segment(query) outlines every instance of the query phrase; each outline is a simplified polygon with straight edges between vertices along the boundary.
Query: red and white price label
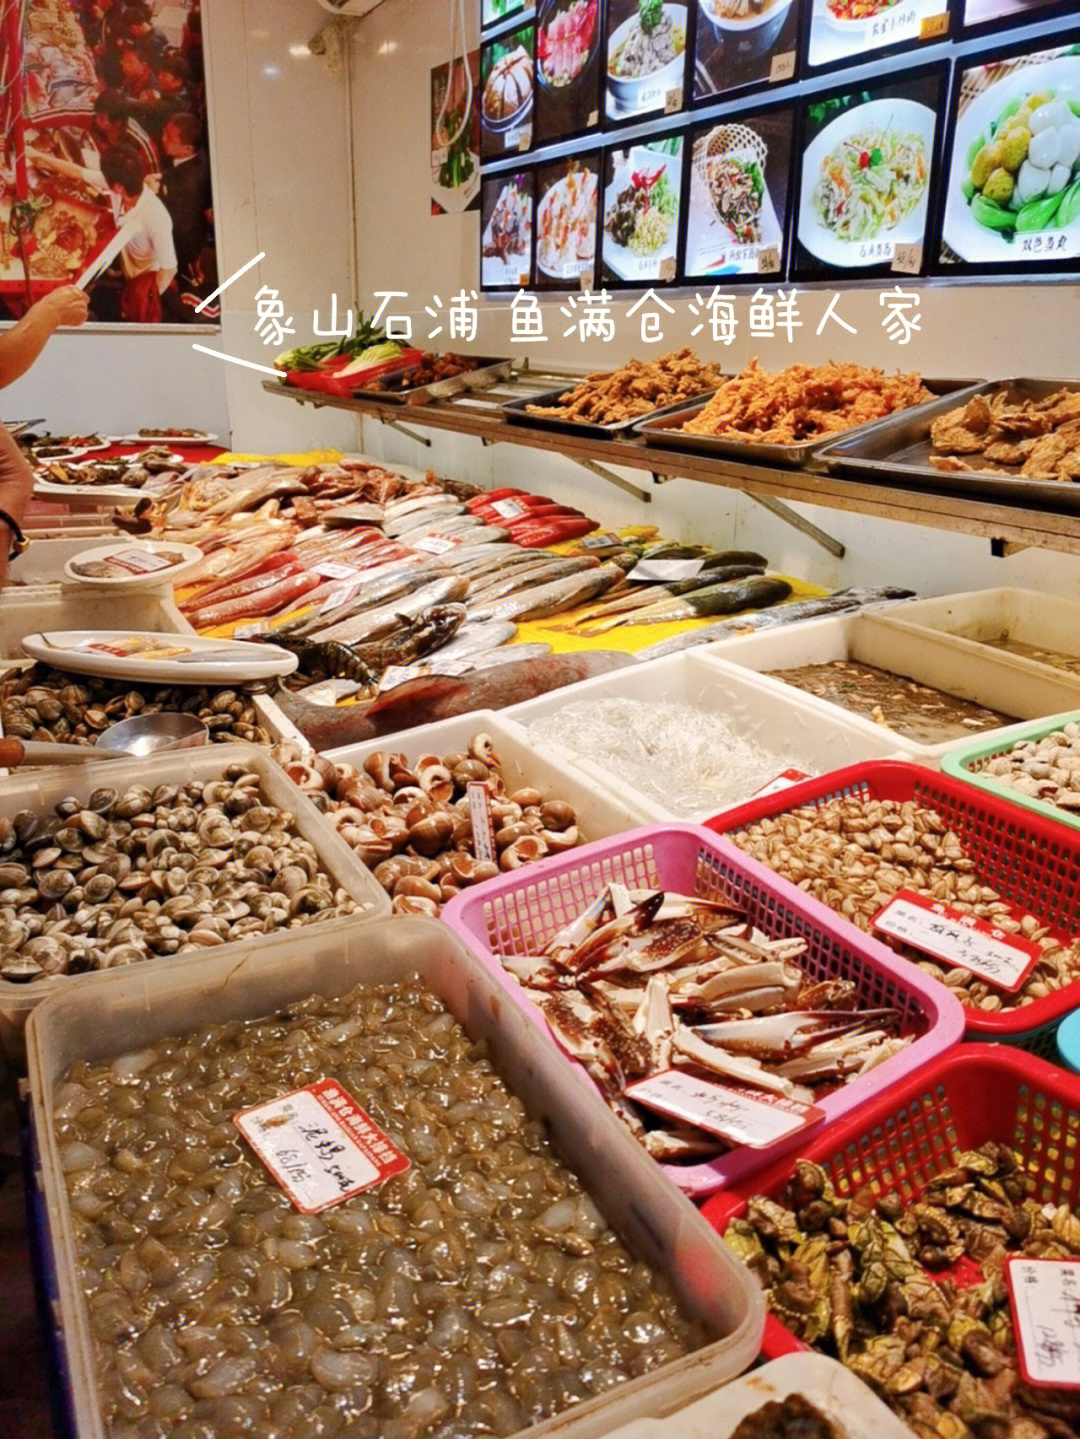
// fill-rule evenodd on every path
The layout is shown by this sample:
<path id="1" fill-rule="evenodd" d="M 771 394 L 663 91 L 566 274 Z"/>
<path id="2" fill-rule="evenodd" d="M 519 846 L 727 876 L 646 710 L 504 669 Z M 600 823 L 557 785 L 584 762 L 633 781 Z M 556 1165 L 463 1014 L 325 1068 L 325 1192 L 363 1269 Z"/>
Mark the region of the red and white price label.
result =
<path id="1" fill-rule="evenodd" d="M 1006 1272 L 1018 1352 L 1020 1373 L 1025 1382 L 1035 1387 L 1080 1390 L 1080 1259 L 1031 1259 L 1017 1256 L 1007 1260 Z"/>
<path id="2" fill-rule="evenodd" d="M 473 847 L 477 859 L 482 862 L 497 862 L 498 856 L 494 835 L 494 826 L 491 813 L 491 795 L 484 781 L 472 781 L 466 786 L 473 834 Z"/>
<path id="3" fill-rule="evenodd" d="M 610 532 L 598 532 L 583 538 L 580 542 L 584 549 L 594 549 L 617 548 L 622 546 L 624 542 L 616 535 Z"/>
<path id="4" fill-rule="evenodd" d="M 457 539 L 445 535 L 432 534 L 416 541 L 411 547 L 415 550 L 437 555 L 448 553 L 458 547 L 459 543 Z"/>
<path id="5" fill-rule="evenodd" d="M 332 1079 L 324 1079 L 234 1115 L 234 1124 L 296 1208 L 303 1213 L 315 1213 L 338 1204 L 408 1169 L 411 1163 L 345 1089 Z"/>
<path id="6" fill-rule="evenodd" d="M 519 501 L 509 498 L 492 502 L 491 508 L 500 518 L 509 519 L 517 518 L 525 514 L 527 507 Z"/>
<path id="7" fill-rule="evenodd" d="M 753 1148 L 764 1148 L 824 1119 L 824 1111 L 765 1091 L 705 1079 L 678 1069 L 669 1069 L 627 1086 L 624 1092 L 629 1098 L 662 1115 L 686 1122 L 731 1142 Z"/>
<path id="8" fill-rule="evenodd" d="M 328 579 L 348 580 L 354 578 L 358 572 L 354 567 L 343 563 L 330 560 L 321 560 L 311 566 L 312 571 Z"/>
<path id="9" fill-rule="evenodd" d="M 1041 955 L 1041 946 L 941 902 L 903 888 L 872 919 L 873 928 L 947 963 L 967 970 L 1008 993 L 1018 990 Z"/>
<path id="10" fill-rule="evenodd" d="M 809 775 L 795 768 L 790 768 L 783 771 L 772 780 L 752 794 L 750 798 L 764 797 L 784 790 L 809 778 Z"/>
<path id="11" fill-rule="evenodd" d="M 106 557 L 105 563 L 110 566 L 136 575 L 153 573 L 174 567 L 177 561 L 150 551 L 135 549 L 116 552 Z"/>

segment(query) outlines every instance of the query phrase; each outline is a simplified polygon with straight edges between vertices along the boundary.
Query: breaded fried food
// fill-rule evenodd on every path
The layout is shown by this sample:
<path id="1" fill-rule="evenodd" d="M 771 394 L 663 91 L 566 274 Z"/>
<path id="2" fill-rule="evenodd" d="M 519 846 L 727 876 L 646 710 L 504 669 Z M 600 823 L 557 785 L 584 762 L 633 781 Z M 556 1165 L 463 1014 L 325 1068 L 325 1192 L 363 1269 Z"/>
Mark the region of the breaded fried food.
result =
<path id="1" fill-rule="evenodd" d="M 938 417 L 931 425 L 932 466 L 944 470 L 961 468 L 982 473 L 1016 473 L 1025 478 L 1073 483 L 1080 477 L 1080 392 L 1060 389 L 1037 402 L 1006 385 L 987 395 L 978 396 Z M 960 465 L 959 456 L 981 457 L 982 463 L 971 460 Z M 1019 467 L 1011 470 L 1000 466 Z"/>
<path id="2" fill-rule="evenodd" d="M 695 398 L 713 390 L 724 381 L 723 372 L 714 364 L 701 362 L 689 348 L 667 354 L 654 361 L 633 360 L 612 372 L 593 372 L 572 389 L 559 396 L 559 404 L 554 406 L 527 405 L 525 413 L 582 423 L 611 425 L 637 418 L 654 410 Z"/>
<path id="3" fill-rule="evenodd" d="M 867 369 L 851 363 L 829 363 L 817 366 L 796 363 L 777 373 L 764 372 L 755 357 L 741 375 L 725 382 L 697 416 L 682 426 L 686 432 L 759 443 L 788 444 L 839 433 L 933 398 L 917 374 L 889 376 L 877 369 Z"/>

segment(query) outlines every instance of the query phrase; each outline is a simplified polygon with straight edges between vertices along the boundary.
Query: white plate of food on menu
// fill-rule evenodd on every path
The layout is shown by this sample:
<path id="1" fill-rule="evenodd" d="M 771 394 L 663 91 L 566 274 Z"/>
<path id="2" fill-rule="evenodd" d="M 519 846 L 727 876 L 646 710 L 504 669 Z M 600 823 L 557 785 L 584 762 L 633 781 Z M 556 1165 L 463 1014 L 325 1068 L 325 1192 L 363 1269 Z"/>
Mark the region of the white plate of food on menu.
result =
<path id="1" fill-rule="evenodd" d="M 890 262 L 897 244 L 923 242 L 936 117 L 929 107 L 902 97 L 875 99 L 845 111 L 816 134 L 804 154 L 797 231 L 798 241 L 819 260 L 844 269 Z"/>
<path id="2" fill-rule="evenodd" d="M 148 539 L 117 540 L 82 551 L 67 561 L 64 568 L 65 577 L 74 583 L 90 585 L 98 589 L 129 591 L 154 588 L 164 584 L 173 585 L 205 558 L 202 551 L 194 545 Z"/>
<path id="3" fill-rule="evenodd" d="M 275 645 L 152 632 L 71 630 L 33 633 L 22 638 L 21 647 L 28 656 L 65 671 L 133 681 L 203 684 L 253 680 L 288 675 L 298 667 L 297 657 Z"/>
<path id="4" fill-rule="evenodd" d="M 514 288 L 528 285 L 532 234 L 532 195 L 523 191 L 515 177 L 510 177 L 499 192 L 491 215 L 482 235 L 481 248 L 482 279 L 486 285 L 502 284 Z"/>
<path id="5" fill-rule="evenodd" d="M 634 146 L 605 191 L 602 245 L 602 263 L 623 281 L 646 279 L 671 280 L 675 278 L 675 259 L 678 234 L 682 157 L 663 154 L 644 146 Z"/>
<path id="6" fill-rule="evenodd" d="M 594 266 L 597 222 L 598 178 L 594 170 L 574 169 L 550 187 L 541 200 L 537 211 L 537 267 L 553 279 L 571 279 L 589 271 Z"/>

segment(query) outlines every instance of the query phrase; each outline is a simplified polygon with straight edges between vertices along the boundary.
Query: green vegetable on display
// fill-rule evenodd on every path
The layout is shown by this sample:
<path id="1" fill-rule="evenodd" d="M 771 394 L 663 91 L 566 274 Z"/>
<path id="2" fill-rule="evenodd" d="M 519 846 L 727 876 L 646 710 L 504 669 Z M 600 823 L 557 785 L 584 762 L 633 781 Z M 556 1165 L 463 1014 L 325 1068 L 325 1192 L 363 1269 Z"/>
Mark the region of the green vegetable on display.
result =
<path id="1" fill-rule="evenodd" d="M 647 34 L 651 33 L 661 21 L 663 14 L 663 0 L 639 0 L 639 18 L 642 30 Z"/>
<path id="2" fill-rule="evenodd" d="M 274 368 L 283 371 L 290 370 L 303 372 L 318 369 L 327 361 L 343 355 L 355 359 L 373 346 L 387 344 L 388 338 L 384 329 L 371 323 L 362 310 L 356 307 L 356 321 L 352 334 L 335 341 L 321 342 L 296 347 L 280 354 L 274 360 Z M 393 353 L 399 353 L 402 347 L 398 346 Z"/>

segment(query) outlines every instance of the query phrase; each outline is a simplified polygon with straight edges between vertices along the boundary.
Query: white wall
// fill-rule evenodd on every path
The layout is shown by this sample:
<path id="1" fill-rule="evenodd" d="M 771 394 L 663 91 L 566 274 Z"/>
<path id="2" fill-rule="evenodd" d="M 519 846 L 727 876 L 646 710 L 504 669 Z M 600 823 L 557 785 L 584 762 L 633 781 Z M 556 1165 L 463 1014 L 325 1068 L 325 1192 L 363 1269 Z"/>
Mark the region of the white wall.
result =
<path id="1" fill-rule="evenodd" d="M 430 451 L 366 420 L 363 446 L 370 452 L 488 483 L 512 482 L 580 505 L 604 523 L 657 523 L 668 534 L 760 546 L 777 566 L 824 583 L 894 582 L 933 591 L 1006 583 L 1028 584 L 1080 596 L 1080 560 L 1033 551 L 1003 559 L 990 558 L 989 542 L 805 506 L 802 513 L 847 544 L 849 555 L 839 563 L 734 491 L 679 480 L 659 490 L 652 505 L 642 505 L 557 456 L 516 447 L 481 448 L 479 442 L 434 433 Z M 375 289 L 406 290 L 420 344 L 432 322 L 422 312 L 435 292 L 442 298 L 477 285 L 479 214 L 431 217 L 428 213 L 427 91 L 430 69 L 447 58 L 446 0 L 391 0 L 355 28 L 355 128 L 361 138 L 392 134 L 389 165 L 375 164 L 375 145 L 361 142 L 357 175 L 357 221 L 360 243 L 360 289 L 367 300 Z M 883 337 L 878 288 L 849 287 L 840 298 L 839 313 L 859 332 L 853 337 L 832 326 L 818 338 L 814 331 L 833 291 L 808 289 L 800 299 L 804 327 L 791 347 L 785 339 L 752 340 L 747 333 L 746 294 L 740 302 L 740 335 L 735 344 L 718 352 L 724 363 L 739 368 L 756 352 L 768 367 L 832 357 L 938 375 L 981 376 L 991 374 L 1076 375 L 1077 288 L 1058 285 L 934 285 L 921 288 L 922 331 L 904 348 Z M 561 297 L 544 303 L 547 345 L 532 347 L 542 360 L 599 367 L 645 352 L 637 321 L 624 319 L 628 302 L 615 305 L 617 338 L 605 346 L 562 339 Z M 477 350 L 521 355 L 527 347 L 511 345 L 508 306 L 483 300 Z M 718 353 L 703 334 L 691 339 L 687 292 L 670 299 L 677 315 L 665 318 L 665 342 L 656 351 L 691 343 L 700 354 Z"/>

